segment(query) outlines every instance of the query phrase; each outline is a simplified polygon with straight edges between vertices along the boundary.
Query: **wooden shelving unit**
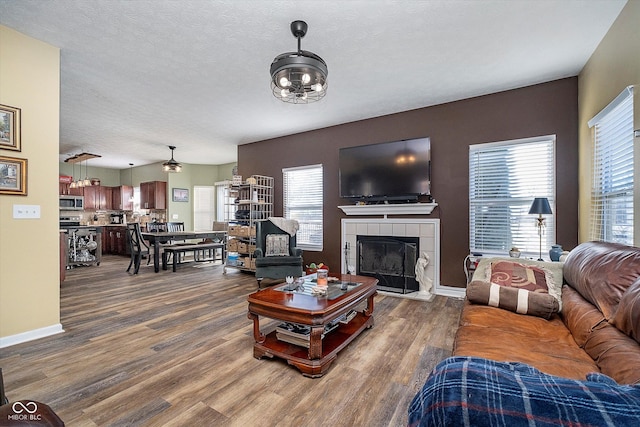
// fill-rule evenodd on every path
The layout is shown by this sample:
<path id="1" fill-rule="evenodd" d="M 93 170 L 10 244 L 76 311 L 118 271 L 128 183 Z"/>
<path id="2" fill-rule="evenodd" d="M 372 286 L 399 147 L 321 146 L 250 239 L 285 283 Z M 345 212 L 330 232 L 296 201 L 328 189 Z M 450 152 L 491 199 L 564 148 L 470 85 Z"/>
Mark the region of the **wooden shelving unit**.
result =
<path id="1" fill-rule="evenodd" d="M 227 190 L 227 197 L 225 209 L 228 234 L 227 247 L 224 273 L 228 267 L 251 271 L 255 271 L 255 261 L 253 255 L 256 239 L 256 223 L 273 216 L 273 191 L 274 177 L 253 175 L 241 184 L 233 183 L 229 184 Z"/>

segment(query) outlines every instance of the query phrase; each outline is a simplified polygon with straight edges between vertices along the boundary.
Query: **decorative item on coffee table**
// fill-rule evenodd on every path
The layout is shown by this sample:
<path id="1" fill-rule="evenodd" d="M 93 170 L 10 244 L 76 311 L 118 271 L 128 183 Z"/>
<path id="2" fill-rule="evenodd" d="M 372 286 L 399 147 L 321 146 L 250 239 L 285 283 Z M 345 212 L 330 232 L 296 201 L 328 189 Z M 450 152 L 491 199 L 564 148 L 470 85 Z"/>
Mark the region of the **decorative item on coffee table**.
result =
<path id="1" fill-rule="evenodd" d="M 317 269 L 322 269 L 327 270 L 327 274 L 329 271 L 329 267 L 325 264 L 322 262 L 316 264 L 316 263 L 313 262 L 308 265 L 305 266 L 305 273 L 308 275 L 317 273 Z"/>

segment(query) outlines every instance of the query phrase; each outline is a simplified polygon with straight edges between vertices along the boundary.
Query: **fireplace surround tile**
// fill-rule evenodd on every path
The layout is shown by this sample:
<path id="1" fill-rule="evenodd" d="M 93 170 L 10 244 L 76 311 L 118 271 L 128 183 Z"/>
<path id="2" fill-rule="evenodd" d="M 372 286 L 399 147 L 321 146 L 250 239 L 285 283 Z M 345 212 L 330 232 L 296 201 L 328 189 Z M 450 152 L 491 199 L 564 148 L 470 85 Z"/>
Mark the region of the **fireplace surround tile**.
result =
<path id="1" fill-rule="evenodd" d="M 440 277 L 440 238 L 439 234 L 440 222 L 437 218 L 431 219 L 419 218 L 421 219 L 407 218 L 392 219 L 384 218 L 346 218 L 341 220 L 341 229 L 342 237 L 341 246 L 343 250 L 348 244 L 349 260 L 345 260 L 344 253 L 341 259 L 341 272 L 347 273 L 347 264 L 355 265 L 356 251 L 356 239 L 358 235 L 377 236 L 410 237 L 419 237 L 420 252 L 426 252 L 429 257 L 429 263 L 427 267 L 427 274 L 433 281 L 434 286 L 432 291 L 437 291 Z"/>

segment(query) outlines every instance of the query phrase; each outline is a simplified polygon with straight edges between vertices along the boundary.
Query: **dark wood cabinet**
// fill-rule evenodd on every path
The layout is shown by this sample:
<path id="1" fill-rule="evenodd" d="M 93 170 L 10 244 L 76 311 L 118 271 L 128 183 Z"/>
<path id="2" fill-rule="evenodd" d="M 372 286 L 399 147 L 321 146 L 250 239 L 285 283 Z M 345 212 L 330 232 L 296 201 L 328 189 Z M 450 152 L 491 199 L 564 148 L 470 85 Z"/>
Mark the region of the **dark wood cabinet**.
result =
<path id="1" fill-rule="evenodd" d="M 64 183 L 59 183 L 59 194 L 62 195 L 68 195 L 83 196 L 83 188 L 70 188 L 70 184 Z"/>
<path id="2" fill-rule="evenodd" d="M 102 247 L 103 253 L 126 256 L 130 254 L 130 253 L 126 238 L 127 228 L 118 226 L 108 226 L 104 228 L 102 243 Z"/>
<path id="3" fill-rule="evenodd" d="M 166 205 L 167 183 L 163 181 L 153 181 L 151 182 L 144 182 L 140 184 L 140 207 L 144 209 L 166 209 Z"/>
<path id="4" fill-rule="evenodd" d="M 124 185 L 112 188 L 112 209 L 117 210 L 133 211 L 133 187 Z"/>
<path id="5" fill-rule="evenodd" d="M 99 186 L 90 186 L 86 187 L 83 187 L 85 209 L 92 210 L 112 210 L 112 196 L 113 192 L 111 187 Z"/>

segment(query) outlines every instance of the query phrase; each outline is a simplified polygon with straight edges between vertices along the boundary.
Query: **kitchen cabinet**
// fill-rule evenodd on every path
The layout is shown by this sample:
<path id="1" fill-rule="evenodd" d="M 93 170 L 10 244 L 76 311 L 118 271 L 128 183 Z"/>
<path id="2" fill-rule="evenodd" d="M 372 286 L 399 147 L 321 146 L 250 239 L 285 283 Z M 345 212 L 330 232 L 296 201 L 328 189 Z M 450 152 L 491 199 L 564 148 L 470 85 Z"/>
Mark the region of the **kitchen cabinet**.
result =
<path id="1" fill-rule="evenodd" d="M 59 194 L 62 195 L 67 195 L 82 196 L 84 195 L 82 187 L 70 188 L 70 184 L 63 183 L 59 183 Z"/>
<path id="2" fill-rule="evenodd" d="M 89 186 L 83 188 L 84 201 L 86 210 L 112 210 L 112 198 L 113 192 L 111 187 L 99 186 Z"/>
<path id="3" fill-rule="evenodd" d="M 144 209 L 166 209 L 166 205 L 167 183 L 163 181 L 153 181 L 151 182 L 144 182 L 140 183 L 140 207 Z"/>
<path id="4" fill-rule="evenodd" d="M 133 187 L 124 185 L 121 186 L 112 188 L 113 193 L 112 198 L 112 209 L 115 210 L 133 211 Z"/>
<path id="5" fill-rule="evenodd" d="M 106 226 L 104 229 L 102 243 L 102 249 L 103 253 L 115 255 L 121 255 L 125 256 L 130 254 L 126 238 L 127 228 L 118 226 Z"/>

